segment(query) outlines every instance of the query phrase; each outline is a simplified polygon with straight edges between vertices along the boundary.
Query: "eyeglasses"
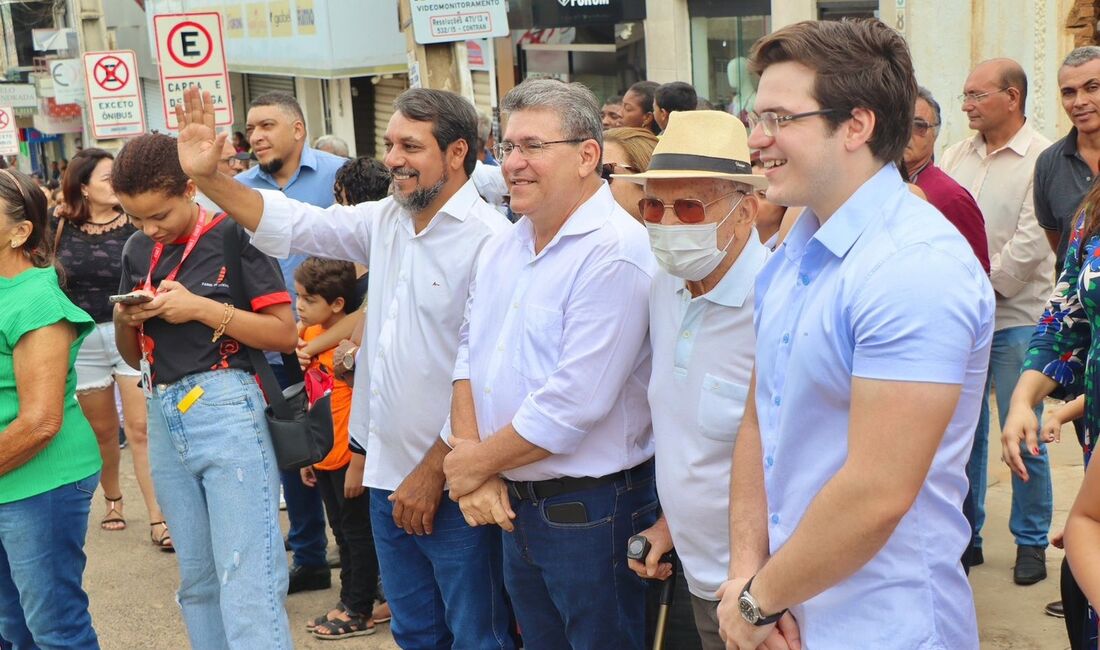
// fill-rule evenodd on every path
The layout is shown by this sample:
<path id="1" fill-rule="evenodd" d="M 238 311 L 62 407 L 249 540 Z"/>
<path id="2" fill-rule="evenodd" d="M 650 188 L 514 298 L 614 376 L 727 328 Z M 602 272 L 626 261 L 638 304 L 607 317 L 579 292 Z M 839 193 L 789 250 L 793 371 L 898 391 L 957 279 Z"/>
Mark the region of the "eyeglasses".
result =
<path id="1" fill-rule="evenodd" d="M 965 92 L 956 98 L 962 103 L 980 103 L 985 99 L 990 96 L 997 93 L 1006 91 L 1011 87 L 1006 87 L 982 93 Z"/>
<path id="2" fill-rule="evenodd" d="M 645 221 L 651 223 L 660 223 L 666 210 L 671 207 L 678 220 L 685 224 L 694 224 L 701 223 L 705 218 L 705 208 L 733 194 L 745 194 L 739 190 L 735 190 L 706 203 L 693 199 L 677 199 L 670 205 L 654 198 L 644 198 L 638 201 L 639 211 Z"/>
<path id="3" fill-rule="evenodd" d="M 841 112 L 840 109 L 830 108 L 788 115 L 780 115 L 772 111 L 768 111 L 758 114 L 754 112 L 748 114 L 749 132 L 751 133 L 757 125 L 760 125 L 765 135 L 770 138 L 776 137 L 780 127 L 787 123 L 808 117 L 823 115 L 837 112 Z"/>
<path id="4" fill-rule="evenodd" d="M 930 128 L 934 128 L 940 125 L 937 123 L 930 123 L 920 118 L 914 118 L 913 123 L 913 131 L 916 136 L 924 136 Z"/>
<path id="5" fill-rule="evenodd" d="M 538 141 L 530 141 L 523 143 L 515 143 L 508 141 L 499 142 L 495 147 L 495 153 L 497 158 L 502 161 L 515 150 L 518 150 L 521 156 L 525 159 L 529 159 L 537 157 L 542 154 L 547 147 L 554 144 L 571 143 L 571 144 L 585 142 L 587 138 L 581 139 L 565 139 L 561 140 L 544 142 Z"/>
<path id="6" fill-rule="evenodd" d="M 608 182 L 612 181 L 611 174 L 622 173 L 616 171 L 616 167 L 626 171 L 631 174 L 636 173 L 638 170 L 632 166 L 624 164 L 611 162 L 612 163 L 603 163 L 601 167 L 601 177 Z"/>

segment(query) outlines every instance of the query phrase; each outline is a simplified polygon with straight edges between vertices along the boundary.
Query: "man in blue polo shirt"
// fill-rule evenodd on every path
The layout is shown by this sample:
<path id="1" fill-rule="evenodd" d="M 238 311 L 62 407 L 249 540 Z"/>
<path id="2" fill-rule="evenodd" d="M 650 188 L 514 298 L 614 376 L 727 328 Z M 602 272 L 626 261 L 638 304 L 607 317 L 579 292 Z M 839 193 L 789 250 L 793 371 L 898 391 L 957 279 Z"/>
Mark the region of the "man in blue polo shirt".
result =
<path id="1" fill-rule="evenodd" d="M 279 190 L 289 197 L 324 208 L 334 204 L 333 186 L 336 172 L 347 160 L 309 147 L 302 109 L 293 96 L 284 92 L 270 92 L 259 96 L 250 103 L 246 126 L 249 142 L 259 164 L 236 176 L 236 180 L 251 188 Z M 293 565 L 290 572 L 289 593 L 330 588 L 331 578 L 326 557 L 327 544 L 322 500 L 317 490 L 303 485 L 298 470 L 281 473 L 290 526 L 288 541 L 293 552 Z M 293 273 L 306 256 L 291 255 L 278 261 L 292 298 L 295 299 Z M 284 386 L 289 383 L 281 355 L 268 355 L 273 369 Z"/>

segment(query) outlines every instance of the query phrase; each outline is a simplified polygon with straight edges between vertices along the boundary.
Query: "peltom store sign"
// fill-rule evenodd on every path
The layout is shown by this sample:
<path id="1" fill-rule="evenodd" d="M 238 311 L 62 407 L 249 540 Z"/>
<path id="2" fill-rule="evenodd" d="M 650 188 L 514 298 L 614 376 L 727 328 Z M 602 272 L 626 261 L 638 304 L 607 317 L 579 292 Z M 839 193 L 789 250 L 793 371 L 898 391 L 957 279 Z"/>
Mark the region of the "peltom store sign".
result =
<path id="1" fill-rule="evenodd" d="M 416 42 L 422 44 L 441 43 L 474 39 L 509 36 L 506 0 L 410 0 L 414 35 Z"/>
<path id="2" fill-rule="evenodd" d="M 223 36 L 221 14 L 213 12 L 183 14 L 162 14 L 154 17 L 154 29 L 166 122 L 169 129 L 179 129 L 174 107 L 182 101 L 183 91 L 196 85 L 200 90 L 211 93 L 216 125 L 232 125 L 233 115 Z"/>
<path id="3" fill-rule="evenodd" d="M 88 100 L 87 110 L 93 136 L 97 139 L 108 139 L 135 136 L 146 132 L 146 123 L 142 101 L 135 53 L 129 50 L 119 51 L 91 52 L 84 54 L 85 82 Z"/>

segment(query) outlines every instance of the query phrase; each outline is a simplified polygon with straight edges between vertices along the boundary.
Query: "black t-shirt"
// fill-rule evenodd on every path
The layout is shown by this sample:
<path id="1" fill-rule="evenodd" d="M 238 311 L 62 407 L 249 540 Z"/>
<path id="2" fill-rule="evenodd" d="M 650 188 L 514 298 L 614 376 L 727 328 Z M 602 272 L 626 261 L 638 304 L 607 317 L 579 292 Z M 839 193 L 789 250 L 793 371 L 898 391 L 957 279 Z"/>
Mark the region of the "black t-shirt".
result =
<path id="1" fill-rule="evenodd" d="M 113 308 L 107 298 L 116 292 L 120 281 L 122 252 L 126 243 L 136 230 L 125 218 L 121 218 L 108 230 L 98 234 L 90 234 L 72 223 L 64 222 L 56 255 L 65 270 L 64 292 L 78 306 L 87 312 L 96 323 L 112 322 Z M 61 222 L 54 218 L 52 226 L 56 229 Z"/>
<path id="2" fill-rule="evenodd" d="M 224 214 L 220 214 L 204 228 L 204 232 L 175 279 L 194 294 L 222 303 L 233 303 L 224 260 L 224 238 L 231 237 L 241 240 L 243 246 L 241 260 L 246 296 L 250 300 L 252 312 L 274 305 L 289 304 L 290 299 L 277 262 L 250 245 L 243 245 L 240 227 Z M 212 329 L 197 321 L 174 325 L 156 317 L 146 322 L 144 329 L 154 383 L 171 384 L 188 375 L 206 371 L 230 368 L 253 371 L 246 351 L 237 341 L 225 336 L 212 344 Z M 141 288 L 144 284 L 155 242 L 141 232 L 137 232 L 126 242 L 122 259 L 122 278 L 118 293 L 124 293 Z M 189 237 L 166 246 L 152 277 L 153 287 L 158 286 L 179 263 Z"/>

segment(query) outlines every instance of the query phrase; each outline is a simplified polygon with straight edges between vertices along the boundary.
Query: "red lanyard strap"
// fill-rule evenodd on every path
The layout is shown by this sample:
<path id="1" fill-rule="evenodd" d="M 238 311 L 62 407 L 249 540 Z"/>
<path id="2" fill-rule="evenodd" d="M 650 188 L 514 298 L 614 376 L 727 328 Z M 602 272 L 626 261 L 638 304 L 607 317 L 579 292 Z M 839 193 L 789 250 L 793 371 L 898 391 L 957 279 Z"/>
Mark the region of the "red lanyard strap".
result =
<path id="1" fill-rule="evenodd" d="M 179 263 L 166 277 L 165 281 L 174 281 L 178 275 L 183 264 L 195 247 L 203 233 L 207 217 L 206 211 L 200 204 L 198 219 L 185 247 Z M 154 247 L 151 254 L 149 270 L 143 288 L 156 294 L 156 290 L 152 284 L 152 275 L 161 258 L 164 248 L 164 244 L 157 242 Z"/>

